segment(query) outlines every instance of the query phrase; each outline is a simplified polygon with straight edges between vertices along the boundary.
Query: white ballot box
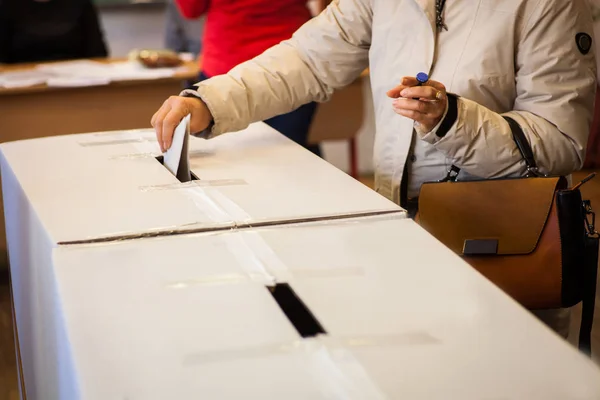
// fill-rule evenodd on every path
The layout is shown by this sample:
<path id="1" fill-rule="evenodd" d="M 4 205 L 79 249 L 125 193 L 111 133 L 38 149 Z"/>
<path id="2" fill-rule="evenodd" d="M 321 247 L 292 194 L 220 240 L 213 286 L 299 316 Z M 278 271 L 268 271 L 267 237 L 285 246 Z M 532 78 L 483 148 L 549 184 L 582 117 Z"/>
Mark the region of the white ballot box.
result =
<path id="1" fill-rule="evenodd" d="M 158 237 L 97 244 L 66 245 L 54 249 L 51 271 L 42 277 L 45 289 L 28 298 L 39 306 L 30 327 L 20 325 L 29 337 L 22 349 L 27 394 L 32 398 L 97 399 L 332 399 L 600 399 L 600 369 L 409 219 L 390 215 L 265 227 Z"/>
<path id="2" fill-rule="evenodd" d="M 308 152 L 265 124 L 257 123 L 243 131 L 224 135 L 212 140 L 194 139 L 190 141 L 190 160 L 194 175 L 200 179 L 182 184 L 157 159 L 159 149 L 152 130 L 116 132 L 61 136 L 5 143 L 0 145 L 0 161 L 8 232 L 25 222 L 39 224 L 43 234 L 53 243 L 112 240 L 147 235 L 156 235 L 166 231 L 199 231 L 293 220 L 316 219 L 361 214 L 402 211 L 398 206 L 366 187 L 320 158 Z"/>
<path id="3" fill-rule="evenodd" d="M 152 130 L 141 130 L 59 136 L 0 144 L 0 162 L 15 313 L 26 377 L 32 373 L 34 382 L 39 375 L 33 361 L 41 339 L 55 333 L 45 322 L 44 307 L 57 302 L 52 253 L 56 247 L 72 244 L 92 244 L 193 232 L 228 230 L 246 227 L 377 214 L 404 213 L 401 208 L 294 143 L 263 123 L 257 123 L 245 130 L 210 140 L 194 139 L 190 141 L 190 161 L 196 181 L 182 183 L 160 163 L 159 150 Z"/>

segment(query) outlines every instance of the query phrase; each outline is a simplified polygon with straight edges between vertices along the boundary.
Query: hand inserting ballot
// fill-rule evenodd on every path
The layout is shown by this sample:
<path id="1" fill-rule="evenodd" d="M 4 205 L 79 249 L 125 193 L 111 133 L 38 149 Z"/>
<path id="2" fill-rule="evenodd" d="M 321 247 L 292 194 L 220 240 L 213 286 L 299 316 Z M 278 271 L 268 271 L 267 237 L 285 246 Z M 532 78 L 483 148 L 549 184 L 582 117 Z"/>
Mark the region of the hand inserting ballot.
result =
<path id="1" fill-rule="evenodd" d="M 392 104 L 394 111 L 398 114 L 411 119 L 415 121 L 415 127 L 422 133 L 428 133 L 436 127 L 446 112 L 447 103 L 446 88 L 442 83 L 428 79 L 425 83 L 419 81 L 416 77 L 403 77 L 399 85 L 387 92 L 388 97 L 395 99 Z"/>
<path id="2" fill-rule="evenodd" d="M 190 131 L 193 133 L 201 132 L 207 128 L 212 120 L 212 115 L 202 100 L 194 97 L 172 96 L 166 100 L 158 111 L 154 115 L 151 120 L 151 124 L 155 130 L 157 139 L 162 152 L 168 150 L 171 146 L 175 129 L 184 117 L 191 114 L 190 127 Z"/>

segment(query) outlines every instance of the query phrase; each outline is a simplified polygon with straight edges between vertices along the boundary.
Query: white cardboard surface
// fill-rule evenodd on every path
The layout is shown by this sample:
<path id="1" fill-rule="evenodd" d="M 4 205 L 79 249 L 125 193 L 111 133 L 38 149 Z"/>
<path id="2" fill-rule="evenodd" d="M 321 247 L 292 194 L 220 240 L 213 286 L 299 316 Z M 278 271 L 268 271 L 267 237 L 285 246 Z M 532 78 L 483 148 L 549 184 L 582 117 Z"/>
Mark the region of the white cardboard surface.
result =
<path id="1" fill-rule="evenodd" d="M 152 130 L 82 134 L 6 143 L 0 145 L 0 162 L 5 216 L 15 308 L 26 381 L 41 382 L 54 367 L 46 362 L 56 358 L 54 340 L 61 335 L 61 325 L 54 315 L 61 308 L 51 251 L 60 243 L 95 240 L 114 240 L 126 237 L 199 229 L 227 229 L 239 225 L 270 221 L 283 221 L 314 217 L 324 217 L 375 211 L 401 211 L 398 207 L 322 160 L 313 156 L 264 124 L 255 124 L 246 131 L 224 136 L 214 141 L 190 140 L 190 155 L 203 165 L 197 170 L 206 185 L 182 184 L 153 157 L 160 154 Z M 232 181 L 244 184 L 222 184 Z"/>
<path id="2" fill-rule="evenodd" d="M 38 347 L 39 371 L 44 371 L 36 382 L 35 393 L 64 394 L 64 398 L 98 399 L 233 398 L 299 399 L 362 398 L 365 388 L 355 388 L 339 376 L 339 369 L 322 346 L 300 343 L 300 337 L 262 283 L 249 279 L 244 259 L 233 253 L 230 246 L 237 234 L 222 233 L 171 237 L 102 245 L 55 248 L 54 255 L 58 304 L 53 314 L 59 334 L 55 336 L 49 331 L 44 332 L 45 342 Z M 233 275 L 247 278 L 238 281 L 223 282 L 218 278 Z M 53 355 L 53 343 L 58 344 L 59 352 Z"/>
<path id="3" fill-rule="evenodd" d="M 226 135 L 210 141 L 195 139 L 190 141 L 190 160 L 193 170 L 201 179 L 200 185 L 182 184 L 151 155 L 160 153 L 152 130 L 62 136 L 0 144 L 0 158 L 5 199 L 20 191 L 23 195 L 4 209 L 8 220 L 16 217 L 20 220 L 38 217 L 45 232 L 56 243 L 170 230 L 224 227 L 239 224 L 330 216 L 379 211 L 400 211 L 399 207 L 351 178 L 341 171 L 308 152 L 264 124 L 258 123 L 244 131 Z M 29 204 L 35 215 L 22 215 L 11 204 L 18 206 L 22 203 Z"/>
<path id="4" fill-rule="evenodd" d="M 600 396 L 599 370 L 595 365 L 461 260 L 411 220 L 405 219 L 367 224 L 348 224 L 345 230 L 337 230 L 334 226 L 322 227 L 318 234 L 305 226 L 287 235 L 274 229 L 260 234 L 292 272 L 291 285 L 330 335 L 346 341 L 362 343 L 349 349 L 368 372 L 374 381 L 389 398 L 406 399 L 458 398 L 463 399 L 592 399 Z M 317 278 L 329 268 L 340 271 L 335 279 Z M 302 242 L 311 252 L 293 251 L 295 241 Z M 294 270 L 304 270 L 307 266 L 315 266 L 313 273 L 294 274 Z M 363 273 L 343 273 L 344 269 Z"/>
<path id="5" fill-rule="evenodd" d="M 600 395 L 600 372 L 597 367 L 408 219 L 380 217 L 341 222 L 307 224 L 223 233 L 186 235 L 101 245 L 60 247 L 54 250 L 58 310 L 65 336 L 55 340 L 64 344 L 57 366 L 67 365 L 61 386 L 79 393 L 83 399 L 241 398 L 394 399 L 597 399 Z M 328 332 L 315 347 L 306 342 L 283 350 L 279 344 L 299 339 L 260 281 L 248 273 L 256 262 L 279 281 L 287 280 Z M 256 260 L 250 260 L 240 241 L 252 250 Z M 239 278 L 227 281 L 220 278 L 233 275 Z"/>
<path id="6" fill-rule="evenodd" d="M 191 170 L 202 180 L 218 182 L 222 180 L 234 179 L 248 183 L 219 186 L 211 188 L 232 201 L 234 209 L 241 209 L 255 222 L 275 220 L 281 215 L 287 214 L 286 209 L 293 207 L 298 211 L 293 214 L 292 219 L 314 218 L 325 212 L 331 215 L 343 215 L 352 214 L 359 210 L 366 212 L 395 209 L 391 202 L 379 195 L 375 196 L 372 191 L 365 191 L 356 187 L 357 181 L 339 169 L 333 168 L 324 160 L 307 151 L 298 151 L 296 144 L 281 135 L 274 135 L 260 124 L 255 124 L 245 131 L 227 134 L 207 141 L 201 140 L 194 145 L 195 150 L 190 155 Z M 205 155 L 213 151 L 219 157 L 212 157 Z"/>

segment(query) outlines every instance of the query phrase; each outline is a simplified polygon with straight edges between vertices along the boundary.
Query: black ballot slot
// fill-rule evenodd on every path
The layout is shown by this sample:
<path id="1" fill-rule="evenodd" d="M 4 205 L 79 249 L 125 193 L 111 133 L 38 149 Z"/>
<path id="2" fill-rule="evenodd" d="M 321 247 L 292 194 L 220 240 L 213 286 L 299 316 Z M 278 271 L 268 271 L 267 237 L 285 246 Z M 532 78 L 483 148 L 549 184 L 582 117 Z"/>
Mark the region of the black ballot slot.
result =
<path id="1" fill-rule="evenodd" d="M 322 326 L 312 313 L 287 283 L 281 283 L 274 286 L 268 286 L 267 288 L 278 304 L 288 319 L 303 338 L 313 337 L 322 334 L 327 334 Z"/>
<path id="2" fill-rule="evenodd" d="M 164 156 L 162 155 L 158 156 L 157 155 L 156 159 L 160 164 L 164 166 Z M 190 176 L 192 181 L 196 180 L 200 180 L 194 173 L 194 172 L 190 170 Z M 186 181 L 179 178 L 178 178 L 182 183 Z"/>

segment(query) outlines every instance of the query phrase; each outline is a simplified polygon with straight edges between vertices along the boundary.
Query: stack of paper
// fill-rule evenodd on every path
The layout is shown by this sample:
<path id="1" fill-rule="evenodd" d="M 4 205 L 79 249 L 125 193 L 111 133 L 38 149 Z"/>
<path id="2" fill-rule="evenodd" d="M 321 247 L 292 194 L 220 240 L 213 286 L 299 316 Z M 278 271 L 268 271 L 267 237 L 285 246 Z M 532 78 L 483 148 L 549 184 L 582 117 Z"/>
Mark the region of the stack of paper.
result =
<path id="1" fill-rule="evenodd" d="M 50 75 L 44 71 L 32 70 L 26 71 L 20 71 L 0 73 L 0 87 L 9 88 L 14 88 L 27 87 L 45 83 L 49 79 Z"/>
<path id="2" fill-rule="evenodd" d="M 137 62 L 131 61 L 127 61 L 107 64 L 86 60 L 75 61 L 53 64 L 39 65 L 37 69 L 51 74 L 56 77 L 64 79 L 67 78 L 78 80 L 83 80 L 87 79 L 94 80 L 102 79 L 110 81 L 135 80 L 138 79 L 155 79 L 173 76 L 177 70 L 176 68 L 169 68 L 147 69 Z"/>
<path id="3" fill-rule="evenodd" d="M 39 65 L 34 70 L 0 73 L 0 87 L 12 88 L 21 87 L 26 87 L 41 84 L 46 84 L 53 87 L 69 87 L 105 85 L 115 81 L 136 80 L 148 80 L 165 78 L 173 76 L 180 68 L 165 68 L 149 69 L 134 61 L 128 61 L 113 63 L 103 63 L 87 60 L 72 61 Z"/>

